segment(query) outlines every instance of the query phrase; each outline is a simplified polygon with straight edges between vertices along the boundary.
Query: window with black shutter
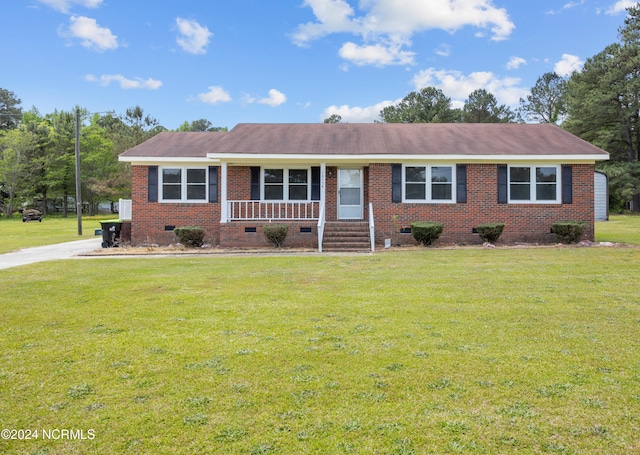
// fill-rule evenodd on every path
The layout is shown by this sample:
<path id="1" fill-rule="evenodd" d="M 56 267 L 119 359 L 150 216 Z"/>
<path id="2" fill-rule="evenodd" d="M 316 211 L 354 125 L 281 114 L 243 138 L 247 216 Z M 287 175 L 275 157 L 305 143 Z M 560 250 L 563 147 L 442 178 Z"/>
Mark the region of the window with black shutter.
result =
<path id="1" fill-rule="evenodd" d="M 148 202 L 158 202 L 158 166 L 148 166 Z"/>
<path id="2" fill-rule="evenodd" d="M 568 165 L 562 165 L 562 204 L 572 204 L 572 166 Z"/>
<path id="3" fill-rule="evenodd" d="M 467 203 L 467 165 L 456 165 L 456 203 Z"/>
<path id="4" fill-rule="evenodd" d="M 392 176 L 392 203 L 398 203 L 402 202 L 402 168 L 401 164 L 391 164 Z"/>
<path id="5" fill-rule="evenodd" d="M 209 202 L 212 203 L 218 202 L 218 180 L 219 168 L 215 166 L 209 166 Z"/>

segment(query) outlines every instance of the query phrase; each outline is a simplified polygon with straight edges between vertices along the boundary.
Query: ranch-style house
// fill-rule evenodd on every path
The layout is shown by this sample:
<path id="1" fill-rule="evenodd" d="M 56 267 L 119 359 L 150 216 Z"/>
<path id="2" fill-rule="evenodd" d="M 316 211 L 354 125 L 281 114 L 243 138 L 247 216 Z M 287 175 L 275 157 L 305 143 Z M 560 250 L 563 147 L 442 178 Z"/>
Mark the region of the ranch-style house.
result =
<path id="1" fill-rule="evenodd" d="M 596 161 L 609 159 L 608 153 L 552 124 L 546 124 L 239 124 L 228 132 L 164 132 L 121 154 L 119 159 L 132 165 L 131 233 L 132 245 L 175 243 L 174 227 L 200 226 L 206 229 L 206 241 L 224 247 L 256 247 L 269 245 L 262 231 L 267 223 L 283 223 L 289 225 L 285 246 L 316 248 L 320 251 L 339 249 L 373 250 L 383 245 L 414 244 L 409 227 L 413 221 L 433 221 L 445 224 L 440 243 L 481 244 L 476 228 L 479 224 L 501 222 L 506 224 L 500 242 L 555 242 L 551 227 L 554 222 L 575 220 L 587 222 L 586 239 L 594 239 L 594 168 Z"/>

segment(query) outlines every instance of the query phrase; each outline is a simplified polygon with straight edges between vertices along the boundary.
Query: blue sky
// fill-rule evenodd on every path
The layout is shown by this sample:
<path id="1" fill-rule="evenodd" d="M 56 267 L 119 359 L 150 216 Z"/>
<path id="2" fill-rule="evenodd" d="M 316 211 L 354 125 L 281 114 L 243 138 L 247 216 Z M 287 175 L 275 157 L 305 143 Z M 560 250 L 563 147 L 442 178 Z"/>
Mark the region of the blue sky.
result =
<path id="1" fill-rule="evenodd" d="M 335 113 L 350 122 L 373 122 L 382 108 L 398 101 L 412 91 L 427 86 L 439 87 L 459 107 L 473 90 L 483 88 L 494 94 L 501 103 L 515 107 L 544 72 L 555 71 L 563 75 L 580 68 L 584 61 L 618 40 L 617 33 L 626 16 L 625 8 L 637 4 L 627 0 L 230 0 L 194 0 L 141 2 L 126 0 L 14 0 L 2 2 L 0 37 L 4 56 L 0 80 L 0 87 L 16 93 L 26 111 L 35 105 L 42 115 L 80 105 L 92 112 L 115 111 L 118 115 L 137 104 L 169 130 L 185 122 L 205 118 L 214 125 L 232 127 L 241 122 L 319 122 Z"/>

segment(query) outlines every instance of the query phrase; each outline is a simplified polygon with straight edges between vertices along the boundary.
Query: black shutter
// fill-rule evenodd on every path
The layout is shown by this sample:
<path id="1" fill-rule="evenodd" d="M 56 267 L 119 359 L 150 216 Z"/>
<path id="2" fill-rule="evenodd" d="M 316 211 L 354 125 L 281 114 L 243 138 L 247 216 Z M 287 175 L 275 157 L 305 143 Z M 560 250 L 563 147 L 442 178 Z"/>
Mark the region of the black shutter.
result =
<path id="1" fill-rule="evenodd" d="M 218 180 L 219 168 L 215 166 L 209 166 L 208 170 L 209 174 L 209 202 L 212 203 L 218 202 Z"/>
<path id="2" fill-rule="evenodd" d="M 251 175 L 251 179 L 250 200 L 260 200 L 260 167 L 250 167 Z"/>
<path id="3" fill-rule="evenodd" d="M 311 200 L 320 200 L 320 167 L 311 167 Z"/>
<path id="4" fill-rule="evenodd" d="M 398 203 L 402 202 L 402 168 L 401 164 L 391 164 L 392 176 L 392 203 Z"/>
<path id="5" fill-rule="evenodd" d="M 497 169 L 498 175 L 498 204 L 507 204 L 508 200 L 508 192 L 507 169 L 507 165 L 498 165 Z"/>
<path id="6" fill-rule="evenodd" d="M 467 165 L 456 165 L 456 203 L 467 203 Z"/>
<path id="7" fill-rule="evenodd" d="M 572 166 L 568 165 L 562 165 L 562 204 L 572 204 Z"/>
<path id="8" fill-rule="evenodd" d="M 148 166 L 148 202 L 158 202 L 158 166 Z"/>

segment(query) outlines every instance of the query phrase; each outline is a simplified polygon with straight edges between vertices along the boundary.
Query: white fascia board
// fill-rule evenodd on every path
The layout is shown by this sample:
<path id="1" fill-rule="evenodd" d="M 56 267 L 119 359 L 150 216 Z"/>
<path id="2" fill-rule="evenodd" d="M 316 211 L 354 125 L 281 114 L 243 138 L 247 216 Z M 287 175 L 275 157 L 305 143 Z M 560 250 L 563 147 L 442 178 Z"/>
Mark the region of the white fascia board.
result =
<path id="1" fill-rule="evenodd" d="M 266 162 L 293 163 L 316 162 L 339 163 L 369 163 L 430 162 L 489 163 L 522 162 L 538 162 L 589 163 L 609 159 L 609 154 L 587 155 L 556 154 L 552 155 L 453 155 L 398 155 L 392 154 L 370 155 L 303 155 L 281 154 L 243 154 L 239 153 L 229 154 L 220 154 L 210 153 L 206 157 L 219 161 L 242 164 Z"/>
<path id="2" fill-rule="evenodd" d="M 119 156 L 118 159 L 122 162 L 127 162 L 138 165 L 157 165 L 180 164 L 200 164 L 205 165 L 219 162 L 219 160 L 213 160 L 208 158 L 198 157 L 145 157 L 123 156 Z"/>

